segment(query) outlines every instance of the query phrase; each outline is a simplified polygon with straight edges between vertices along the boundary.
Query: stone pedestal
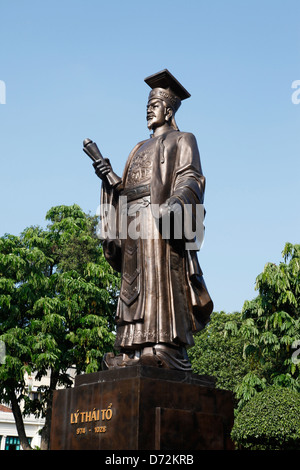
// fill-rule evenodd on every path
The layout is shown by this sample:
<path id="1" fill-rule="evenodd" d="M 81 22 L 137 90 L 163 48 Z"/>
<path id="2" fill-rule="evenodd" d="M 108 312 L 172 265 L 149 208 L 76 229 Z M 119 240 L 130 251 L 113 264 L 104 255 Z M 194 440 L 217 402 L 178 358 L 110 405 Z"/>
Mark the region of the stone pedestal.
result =
<path id="1" fill-rule="evenodd" d="M 154 367 L 132 366 L 127 368 L 111 370 L 76 376 L 75 387 L 54 392 L 51 433 L 51 450 L 207 450 L 232 450 L 233 445 L 230 439 L 230 432 L 233 422 L 233 398 L 230 392 L 216 389 L 213 382 L 209 377 L 178 371 L 159 369 Z"/>

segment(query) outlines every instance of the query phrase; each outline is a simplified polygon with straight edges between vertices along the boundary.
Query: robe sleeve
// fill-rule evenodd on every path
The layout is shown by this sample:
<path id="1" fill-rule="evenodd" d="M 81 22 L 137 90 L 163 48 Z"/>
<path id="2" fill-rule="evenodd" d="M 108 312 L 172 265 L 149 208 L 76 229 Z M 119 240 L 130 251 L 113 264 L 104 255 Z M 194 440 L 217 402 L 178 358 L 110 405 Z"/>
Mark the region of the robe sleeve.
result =
<path id="1" fill-rule="evenodd" d="M 192 232 L 196 234 L 191 238 L 189 236 L 184 236 L 185 243 L 191 242 L 197 249 L 186 249 L 186 262 L 187 276 L 190 289 L 192 308 L 192 320 L 194 332 L 201 330 L 209 320 L 213 307 L 213 303 L 206 286 L 201 268 L 198 260 L 197 253 L 203 240 L 204 232 L 203 220 L 205 215 L 204 205 L 205 179 L 202 172 L 199 151 L 195 137 L 192 134 L 186 133 L 182 135 L 178 144 L 177 163 L 176 173 L 171 198 L 179 201 L 183 209 L 188 206 L 190 211 L 191 216 L 188 221 L 183 218 L 183 233 L 186 235 L 186 223 L 192 224 Z M 203 239 L 197 241 L 198 236 Z M 203 225 L 197 228 L 197 224 Z"/>
<path id="2" fill-rule="evenodd" d="M 178 143 L 177 158 L 177 165 L 173 190 L 173 196 L 181 197 L 192 203 L 202 204 L 204 200 L 205 182 L 205 178 L 203 175 L 201 165 L 199 152 L 196 140 L 193 134 L 185 133 L 180 138 Z"/>
<path id="3" fill-rule="evenodd" d="M 98 236 L 102 242 L 104 255 L 109 264 L 117 271 L 121 273 L 121 248 L 120 241 L 118 237 L 118 204 L 119 196 L 115 189 L 112 188 L 103 180 L 101 189 L 100 212 L 100 228 Z"/>
<path id="4" fill-rule="evenodd" d="M 204 234 L 204 227 L 203 223 L 205 214 L 204 206 L 205 178 L 202 171 L 199 152 L 196 140 L 192 133 L 184 133 L 180 138 L 178 143 L 177 158 L 177 165 L 175 171 L 175 176 L 170 201 L 171 204 L 175 202 L 179 203 L 182 207 L 182 223 L 183 241 L 191 243 L 191 248 L 199 250 L 203 240 Z"/>

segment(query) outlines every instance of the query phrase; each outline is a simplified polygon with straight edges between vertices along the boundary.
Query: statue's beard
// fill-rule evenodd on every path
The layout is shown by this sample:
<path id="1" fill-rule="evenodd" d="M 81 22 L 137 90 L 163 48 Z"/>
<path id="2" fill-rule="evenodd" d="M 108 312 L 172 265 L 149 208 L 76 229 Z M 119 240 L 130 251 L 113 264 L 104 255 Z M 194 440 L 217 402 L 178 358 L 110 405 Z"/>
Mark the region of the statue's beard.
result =
<path id="1" fill-rule="evenodd" d="M 153 118 L 149 118 L 148 120 L 147 118 L 147 126 L 149 130 L 152 130 L 154 122 L 153 124 Z"/>
<path id="2" fill-rule="evenodd" d="M 157 121 L 156 116 L 149 116 L 147 119 L 147 126 L 149 130 L 155 130 L 155 128 L 160 127 L 166 123 L 168 121 L 164 121 L 158 120 Z"/>

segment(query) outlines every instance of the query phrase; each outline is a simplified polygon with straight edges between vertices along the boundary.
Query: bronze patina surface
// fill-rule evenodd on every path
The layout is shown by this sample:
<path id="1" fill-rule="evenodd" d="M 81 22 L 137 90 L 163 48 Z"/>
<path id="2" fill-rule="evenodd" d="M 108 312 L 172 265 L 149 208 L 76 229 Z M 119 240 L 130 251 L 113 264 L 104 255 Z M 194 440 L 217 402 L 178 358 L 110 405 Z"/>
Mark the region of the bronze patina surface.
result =
<path id="1" fill-rule="evenodd" d="M 191 214 L 190 223 L 197 226 L 197 210 L 203 206 L 205 185 L 197 143 L 193 134 L 179 131 L 174 116 L 183 101 L 191 96 L 167 69 L 144 79 L 151 89 L 147 105 L 147 125 L 152 134 L 149 139 L 139 142 L 129 155 L 122 177 L 114 175 L 109 160 L 103 158 L 98 149 L 88 138 L 84 142 L 84 150 L 93 158 L 96 174 L 102 179 L 101 200 L 103 228 L 114 227 L 113 234 L 111 230 L 103 231 L 103 248 L 107 261 L 123 275 L 116 317 L 117 332 L 115 346 L 119 353 L 116 357 L 113 353 L 106 354 L 104 368 L 123 367 L 138 364 L 145 364 L 172 369 L 191 370 L 186 350 L 194 344 L 193 335 L 204 327 L 209 320 L 213 305 L 205 284 L 197 255 L 197 230 L 190 239 L 186 232 L 188 218 L 185 211 L 189 208 Z M 139 234 L 136 229 L 133 236 L 130 229 L 139 227 Z M 121 235 L 125 225 L 126 236 Z"/>

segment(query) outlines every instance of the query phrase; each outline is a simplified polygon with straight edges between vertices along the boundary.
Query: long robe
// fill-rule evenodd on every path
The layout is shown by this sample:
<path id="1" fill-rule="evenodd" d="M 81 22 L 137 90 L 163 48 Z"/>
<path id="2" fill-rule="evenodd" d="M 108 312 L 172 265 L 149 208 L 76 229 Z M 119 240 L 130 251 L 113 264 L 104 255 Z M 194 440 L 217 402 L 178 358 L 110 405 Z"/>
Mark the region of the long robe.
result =
<path id="1" fill-rule="evenodd" d="M 101 223 L 113 223 L 116 235 L 112 240 L 109 230 L 104 237 L 104 251 L 106 258 L 111 265 L 122 273 L 122 279 L 116 317 L 117 330 L 115 347 L 120 350 L 140 349 L 151 344 L 165 344 L 188 347 L 194 345 L 193 334 L 202 329 L 208 321 L 213 305 L 205 285 L 198 261 L 196 250 L 185 249 L 187 240 L 183 235 L 182 240 L 174 239 L 171 234 L 168 240 L 162 232 L 155 209 L 170 199 L 180 202 L 180 208 L 188 205 L 193 208 L 204 202 L 205 179 L 202 173 L 199 153 L 195 137 L 189 133 L 172 130 L 160 136 L 138 143 L 129 156 L 122 179 L 122 185 L 115 190 L 102 183 L 101 205 L 112 204 L 114 221 L 109 213 Z M 140 230 L 140 237 L 120 236 L 122 226 L 124 230 L 124 219 L 128 235 L 132 226 Z M 128 203 L 120 209 L 121 195 L 128 196 Z"/>

